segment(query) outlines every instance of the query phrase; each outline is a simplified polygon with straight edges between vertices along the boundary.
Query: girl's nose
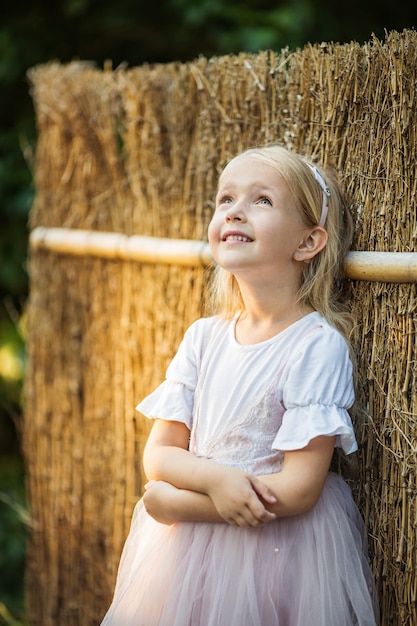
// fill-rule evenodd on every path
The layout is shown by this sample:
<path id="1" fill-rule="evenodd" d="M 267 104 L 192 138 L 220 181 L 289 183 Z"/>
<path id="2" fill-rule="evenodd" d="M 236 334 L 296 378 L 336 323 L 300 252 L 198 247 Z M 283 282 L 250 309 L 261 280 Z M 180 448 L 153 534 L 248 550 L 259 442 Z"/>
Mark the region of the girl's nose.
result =
<path id="1" fill-rule="evenodd" d="M 226 221 L 229 222 L 237 221 L 241 221 L 241 219 L 239 215 L 226 214 Z"/>
<path id="2" fill-rule="evenodd" d="M 227 222 L 239 221 L 240 222 L 245 220 L 245 215 L 240 204 L 241 203 L 237 203 L 232 206 L 229 209 L 226 214 L 225 218 Z"/>

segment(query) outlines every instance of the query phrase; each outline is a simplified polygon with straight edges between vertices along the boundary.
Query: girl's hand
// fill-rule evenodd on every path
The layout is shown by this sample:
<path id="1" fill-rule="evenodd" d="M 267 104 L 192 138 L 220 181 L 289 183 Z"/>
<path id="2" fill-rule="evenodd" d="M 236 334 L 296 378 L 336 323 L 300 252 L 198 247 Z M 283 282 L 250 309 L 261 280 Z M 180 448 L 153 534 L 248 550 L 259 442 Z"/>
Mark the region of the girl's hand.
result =
<path id="1" fill-rule="evenodd" d="M 276 515 L 268 511 L 266 507 L 267 504 L 274 504 L 277 500 L 270 488 L 257 478 L 236 469 L 219 466 L 209 485 L 207 492 L 219 514 L 227 523 L 245 528 L 260 526 L 268 523 L 276 519 Z"/>
<path id="2" fill-rule="evenodd" d="M 148 514 L 158 522 L 163 524 L 170 525 L 177 521 L 172 510 L 172 503 L 178 491 L 174 486 L 169 483 L 162 481 L 151 480 L 145 486 L 145 492 L 143 496 L 143 503 Z"/>

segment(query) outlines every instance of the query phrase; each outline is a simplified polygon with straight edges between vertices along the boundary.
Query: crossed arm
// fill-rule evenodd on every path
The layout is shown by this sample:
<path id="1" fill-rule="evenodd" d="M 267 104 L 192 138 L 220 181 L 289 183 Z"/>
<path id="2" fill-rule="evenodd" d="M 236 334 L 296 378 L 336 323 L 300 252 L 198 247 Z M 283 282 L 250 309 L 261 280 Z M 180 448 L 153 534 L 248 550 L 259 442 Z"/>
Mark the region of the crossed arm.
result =
<path id="1" fill-rule="evenodd" d="M 221 465 L 212 460 L 198 458 L 188 450 L 190 432 L 184 424 L 156 419 L 145 448 L 144 457 L 144 468 L 149 481 L 144 497 L 144 505 L 149 514 L 162 523 L 169 524 L 181 521 L 200 521 L 225 522 L 246 528 L 263 525 L 277 518 L 299 514 L 312 508 L 320 496 L 328 471 L 334 448 L 334 436 L 318 436 L 302 449 L 285 453 L 283 468 L 280 472 L 256 477 L 237 469 Z"/>

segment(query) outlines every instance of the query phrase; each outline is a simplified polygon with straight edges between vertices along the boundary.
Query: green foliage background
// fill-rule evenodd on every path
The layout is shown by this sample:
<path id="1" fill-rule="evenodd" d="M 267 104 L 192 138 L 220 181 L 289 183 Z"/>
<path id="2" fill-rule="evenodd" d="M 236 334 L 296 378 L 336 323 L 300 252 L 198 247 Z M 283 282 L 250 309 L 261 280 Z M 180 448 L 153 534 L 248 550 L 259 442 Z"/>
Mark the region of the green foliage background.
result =
<path id="1" fill-rule="evenodd" d="M 258 50 L 302 47 L 305 43 L 367 41 L 374 34 L 383 40 L 385 31 L 415 27 L 417 20 L 417 4 L 408 1 L 374 0 L 338 3 L 328 0 L 161 0 L 154 2 L 134 0 L 15 0 L 2 7 L 0 21 L 0 624 L 21 624 L 24 620 L 23 581 L 25 538 L 28 520 L 24 495 L 24 472 L 19 443 L 19 429 L 21 418 L 21 391 L 24 372 L 24 312 L 28 289 L 28 278 L 26 273 L 27 219 L 35 191 L 32 184 L 32 168 L 36 137 L 35 121 L 26 74 L 28 68 L 52 60 L 67 62 L 75 59 L 90 60 L 101 66 L 110 59 L 115 67 L 122 63 L 133 66 L 148 62 L 188 61 L 200 55 L 209 56 Z"/>

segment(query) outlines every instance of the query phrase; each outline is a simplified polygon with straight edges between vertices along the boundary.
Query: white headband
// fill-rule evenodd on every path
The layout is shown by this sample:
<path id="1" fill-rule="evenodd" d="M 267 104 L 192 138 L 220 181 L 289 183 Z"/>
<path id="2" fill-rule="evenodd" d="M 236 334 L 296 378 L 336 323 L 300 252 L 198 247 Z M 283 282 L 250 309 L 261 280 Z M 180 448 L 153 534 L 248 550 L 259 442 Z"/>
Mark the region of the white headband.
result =
<path id="1" fill-rule="evenodd" d="M 328 212 L 328 199 L 331 195 L 329 187 L 326 184 L 324 180 L 317 167 L 308 164 L 312 170 L 315 176 L 316 181 L 317 181 L 321 188 L 323 196 L 321 216 L 319 222 L 317 226 L 324 227 L 326 220 Z"/>

